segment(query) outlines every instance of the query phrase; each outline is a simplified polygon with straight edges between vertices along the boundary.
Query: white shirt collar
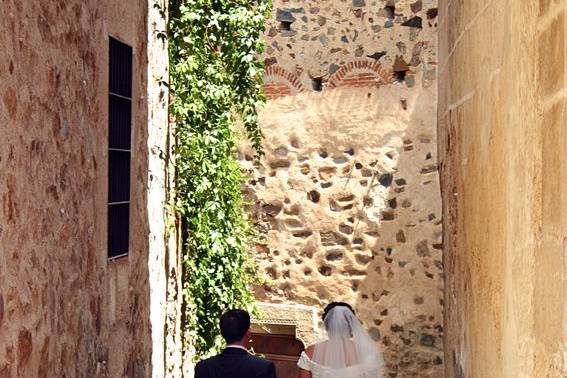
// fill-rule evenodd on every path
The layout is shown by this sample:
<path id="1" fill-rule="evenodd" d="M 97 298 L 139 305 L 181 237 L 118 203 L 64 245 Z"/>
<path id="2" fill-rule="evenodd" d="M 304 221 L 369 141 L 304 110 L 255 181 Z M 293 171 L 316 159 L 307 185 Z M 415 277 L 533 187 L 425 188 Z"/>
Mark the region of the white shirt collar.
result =
<path id="1" fill-rule="evenodd" d="M 228 345 L 226 346 L 227 350 L 229 348 L 236 348 L 244 350 L 247 352 L 249 352 L 247 351 L 249 350 L 244 347 L 240 345 Z"/>

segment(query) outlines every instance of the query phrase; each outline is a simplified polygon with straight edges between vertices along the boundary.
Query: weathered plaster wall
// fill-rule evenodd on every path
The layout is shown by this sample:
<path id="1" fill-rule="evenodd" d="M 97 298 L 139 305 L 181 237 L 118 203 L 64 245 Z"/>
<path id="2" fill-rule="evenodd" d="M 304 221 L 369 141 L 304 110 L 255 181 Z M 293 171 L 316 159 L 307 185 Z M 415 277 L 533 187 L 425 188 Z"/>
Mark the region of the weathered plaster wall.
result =
<path id="1" fill-rule="evenodd" d="M 147 20 L 147 49 L 148 61 L 147 98 L 148 104 L 147 137 L 148 161 L 147 172 L 147 219 L 149 230 L 148 266 L 149 270 L 151 336 L 152 340 L 151 373 L 152 377 L 181 377 L 183 358 L 183 345 L 181 327 L 182 299 L 181 292 L 181 261 L 177 248 L 175 232 L 171 232 L 175 216 L 166 213 L 165 201 L 170 201 L 173 167 L 165 165 L 172 159 L 163 159 L 171 154 L 172 131 L 169 126 L 168 107 L 168 90 L 164 83 L 169 74 L 169 61 L 167 49 L 167 42 L 156 36 L 166 29 L 168 0 L 149 0 Z"/>
<path id="2" fill-rule="evenodd" d="M 310 305 L 320 309 L 331 300 L 343 300 L 353 304 L 369 332 L 385 355 L 388 377 L 438 377 L 443 375 L 442 331 L 442 302 L 441 209 L 436 161 L 436 3 L 432 1 L 275 1 L 273 19 L 267 23 L 266 90 L 269 100 L 261 116 L 266 152 L 259 168 L 254 169 L 248 148 L 241 149 L 241 162 L 253 175 L 245 191 L 254 201 L 255 218 L 266 239 L 256 246 L 256 254 L 270 281 L 256 292 L 262 302 Z"/>
<path id="3" fill-rule="evenodd" d="M 445 342 L 446 377 L 567 377 L 567 165 L 565 157 L 567 153 L 567 2 L 559 0 L 533 2 L 497 0 L 486 2 L 460 2 L 441 0 L 440 5 L 440 53 L 439 136 L 444 210 L 446 295 Z"/>
<path id="4" fill-rule="evenodd" d="M 164 71 L 164 67 L 148 67 L 148 59 L 161 66 L 165 46 L 155 41 L 155 34 L 146 32 L 158 20 L 150 2 L 128 1 L 9 1 L 2 1 L 0 9 L 0 127 L 2 142 L 0 149 L 0 195 L 3 201 L 0 216 L 0 377 L 161 376 L 165 365 L 163 339 L 165 314 L 157 308 L 165 302 L 166 275 L 164 271 L 163 168 L 158 157 L 166 139 L 159 132 L 167 126 L 166 107 L 167 93 L 148 82 Z M 109 34 L 133 46 L 134 54 L 130 248 L 130 257 L 111 262 L 106 259 L 108 44 Z"/>

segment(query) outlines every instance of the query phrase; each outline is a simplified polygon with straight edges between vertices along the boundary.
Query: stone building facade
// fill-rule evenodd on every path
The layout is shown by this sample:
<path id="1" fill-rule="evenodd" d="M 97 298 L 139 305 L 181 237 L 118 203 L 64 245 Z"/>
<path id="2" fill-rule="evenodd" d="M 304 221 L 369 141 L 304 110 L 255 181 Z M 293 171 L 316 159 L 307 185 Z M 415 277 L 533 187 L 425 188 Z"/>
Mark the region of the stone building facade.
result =
<path id="1" fill-rule="evenodd" d="M 0 377 L 159 377 L 179 371 L 179 359 L 176 311 L 165 312 L 177 308 L 178 303 L 166 296 L 167 287 L 173 295 L 178 285 L 176 253 L 167 254 L 164 215 L 167 177 L 161 153 L 167 153 L 167 92 L 158 82 L 167 76 L 167 46 L 156 37 L 156 31 L 165 29 L 165 21 L 154 6 L 165 1 L 47 0 L 33 1 L 5 0 L 0 6 L 0 126 L 2 141 L 0 148 L 0 193 L 2 206 L 0 213 Z M 121 57 L 132 62 L 130 175 L 121 178 L 129 180 L 129 247 L 126 256 L 110 260 L 107 252 L 109 155 L 109 85 L 109 45 L 111 38 L 129 46 L 131 53 Z"/>
<path id="2" fill-rule="evenodd" d="M 567 377 L 567 160 L 567 2 L 559 0 L 521 2 L 498 0 L 484 3 L 441 0 L 439 9 L 440 27 L 439 146 L 444 215 L 446 294 L 446 324 L 445 356 L 447 377 Z"/>
<path id="3" fill-rule="evenodd" d="M 256 324 L 293 333 L 304 345 L 319 338 L 321 308 L 332 299 L 350 302 L 386 359 L 385 377 L 567 377 L 567 343 L 566 186 L 567 3 L 561 0 L 468 2 L 440 0 L 438 24 L 436 0 L 275 0 L 273 19 L 268 19 L 265 88 L 269 101 L 261 115 L 267 154 L 257 168 L 244 141 L 239 155 L 251 178 L 245 188 L 262 238 L 253 248 L 268 280 L 255 290 L 265 314 Z M 160 156 L 168 155 L 167 90 L 158 83 L 167 75 L 166 46 L 156 37 L 166 23 L 154 5 L 165 6 L 165 1 L 53 0 L 3 0 L 0 7 L 0 299 L 0 377 L 136 377 L 191 376 L 190 368 L 181 366 L 179 267 L 175 246 L 166 233 L 167 168 Z M 128 254 L 108 259 L 109 102 L 109 47 L 111 38 L 132 48 L 131 127 Z M 442 213 L 437 170 L 437 148 L 441 167 Z M 438 26 L 440 31 L 440 59 L 436 58 Z M 441 97 L 437 108 L 437 72 Z M 446 252 L 444 274 L 441 250 Z M 438 116 L 439 145 L 435 127 Z"/>
<path id="4" fill-rule="evenodd" d="M 242 165 L 249 170 L 251 178 L 245 190 L 254 205 L 254 217 L 263 238 L 255 247 L 255 254 L 267 276 L 267 283 L 255 289 L 259 300 L 266 303 L 266 313 L 277 322 L 302 317 L 309 320 L 299 326 L 302 341 L 316 340 L 319 327 L 311 328 L 309 315 L 294 315 L 293 306 L 299 306 L 298 314 L 308 314 L 306 306 L 320 315 L 323 306 L 334 299 L 353 304 L 366 328 L 384 354 L 387 366 L 384 377 L 439 377 L 443 375 L 443 277 L 441 231 L 441 202 L 437 168 L 436 120 L 437 92 L 437 6 L 434 0 L 403 1 L 369 0 L 315 1 L 275 0 L 272 20 L 267 20 L 267 49 L 262 57 L 266 61 L 265 88 L 268 102 L 261 115 L 267 153 L 258 167 L 254 167 L 251 150 L 244 142 L 240 154 Z M 315 335 L 305 335 L 310 328 Z"/>

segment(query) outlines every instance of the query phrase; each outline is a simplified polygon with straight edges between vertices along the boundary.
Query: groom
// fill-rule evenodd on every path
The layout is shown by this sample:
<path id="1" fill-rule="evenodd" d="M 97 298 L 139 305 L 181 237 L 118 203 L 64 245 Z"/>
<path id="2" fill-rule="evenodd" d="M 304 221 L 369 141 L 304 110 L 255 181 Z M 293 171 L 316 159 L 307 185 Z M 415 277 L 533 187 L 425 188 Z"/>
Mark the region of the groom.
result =
<path id="1" fill-rule="evenodd" d="M 227 347 L 221 354 L 199 362 L 195 368 L 195 378 L 276 378 L 275 365 L 271 362 L 266 360 L 252 355 L 248 352 L 249 342 L 251 336 L 250 325 L 250 316 L 246 311 L 237 309 L 228 311 L 221 316 L 220 323 L 221 333 L 226 342 Z"/>

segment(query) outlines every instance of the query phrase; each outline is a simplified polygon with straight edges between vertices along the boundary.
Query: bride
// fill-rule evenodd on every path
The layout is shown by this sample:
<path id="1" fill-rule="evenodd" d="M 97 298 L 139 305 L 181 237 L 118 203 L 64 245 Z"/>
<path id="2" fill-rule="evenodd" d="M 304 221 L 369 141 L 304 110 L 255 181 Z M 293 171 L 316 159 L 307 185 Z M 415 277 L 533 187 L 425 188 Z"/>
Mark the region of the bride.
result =
<path id="1" fill-rule="evenodd" d="M 377 378 L 381 372 L 382 366 L 382 359 L 374 344 L 357 319 L 351 306 L 342 302 L 332 302 L 324 309 L 323 322 L 326 333 L 326 340 L 310 346 L 301 354 L 298 364 L 300 369 L 299 378 Z"/>

